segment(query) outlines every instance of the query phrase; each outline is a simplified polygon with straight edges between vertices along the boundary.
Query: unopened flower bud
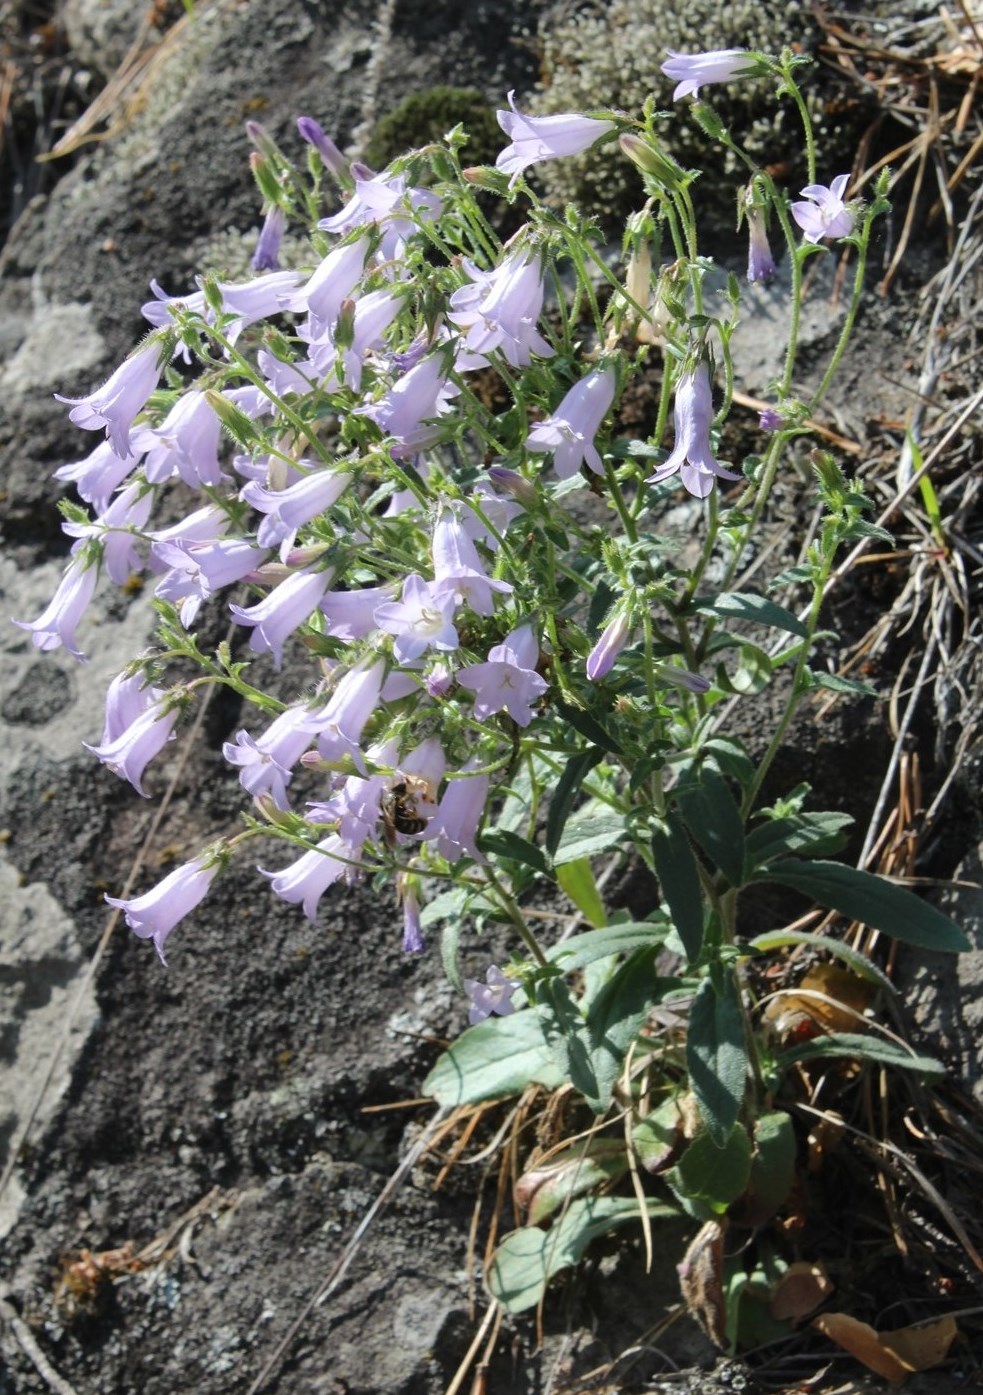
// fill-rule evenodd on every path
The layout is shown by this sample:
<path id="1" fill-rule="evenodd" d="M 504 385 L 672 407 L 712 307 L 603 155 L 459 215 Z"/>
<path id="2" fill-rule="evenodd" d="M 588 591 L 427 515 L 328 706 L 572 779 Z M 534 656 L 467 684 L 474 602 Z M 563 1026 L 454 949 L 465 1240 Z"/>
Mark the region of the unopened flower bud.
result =
<path id="1" fill-rule="evenodd" d="M 597 681 L 608 674 L 630 638 L 631 627 L 628 615 L 621 611 L 613 617 L 605 628 L 587 659 L 586 666 L 586 675 L 590 681 Z"/>
<path id="2" fill-rule="evenodd" d="M 297 129 L 302 138 L 318 152 L 325 167 L 336 179 L 345 180 L 348 176 L 348 165 L 337 146 L 327 135 L 317 121 L 308 116 L 302 116 L 297 119 Z"/>
<path id="3" fill-rule="evenodd" d="M 501 466 L 493 466 L 488 471 L 488 477 L 496 486 L 510 494 L 527 509 L 532 508 L 537 502 L 537 493 L 534 485 L 517 471 Z"/>
<path id="4" fill-rule="evenodd" d="M 647 140 L 630 131 L 619 135 L 619 144 L 623 152 L 642 172 L 651 176 L 669 189 L 679 188 L 681 183 L 682 169 L 670 156 L 659 150 Z"/>

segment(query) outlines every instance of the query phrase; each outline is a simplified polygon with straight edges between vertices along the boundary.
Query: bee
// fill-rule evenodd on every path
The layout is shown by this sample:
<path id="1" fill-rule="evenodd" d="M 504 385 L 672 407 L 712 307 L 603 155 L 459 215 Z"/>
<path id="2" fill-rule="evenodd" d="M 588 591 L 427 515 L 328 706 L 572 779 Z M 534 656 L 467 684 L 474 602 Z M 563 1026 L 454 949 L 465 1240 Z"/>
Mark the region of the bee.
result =
<path id="1" fill-rule="evenodd" d="M 423 777 L 398 773 L 385 791 L 381 804 L 381 816 L 385 842 L 390 849 L 396 846 L 396 834 L 412 836 L 424 832 L 432 816 L 434 808 L 434 790 L 432 784 Z"/>

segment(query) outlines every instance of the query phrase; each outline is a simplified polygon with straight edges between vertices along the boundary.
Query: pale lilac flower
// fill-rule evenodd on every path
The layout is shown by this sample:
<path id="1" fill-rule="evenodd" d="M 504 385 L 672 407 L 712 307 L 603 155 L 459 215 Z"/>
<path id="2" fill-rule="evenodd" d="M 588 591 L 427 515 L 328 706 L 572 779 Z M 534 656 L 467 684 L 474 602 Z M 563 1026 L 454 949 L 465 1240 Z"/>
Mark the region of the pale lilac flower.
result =
<path id="1" fill-rule="evenodd" d="M 312 922 L 316 922 L 318 905 L 321 897 L 328 888 L 342 878 L 352 879 L 352 863 L 358 861 L 358 850 L 350 847 L 336 834 L 332 834 L 291 864 L 277 873 L 259 867 L 259 872 L 271 880 L 271 888 L 277 896 L 291 904 L 302 903 L 305 914 Z"/>
<path id="2" fill-rule="evenodd" d="M 308 804 L 306 816 L 309 823 L 338 823 L 337 832 L 345 844 L 359 852 L 368 838 L 376 838 L 384 798 L 391 781 L 390 775 L 384 772 L 370 776 L 353 775 L 346 778 L 341 788 L 325 802 Z M 365 757 L 375 766 L 394 767 L 397 761 L 398 746 L 394 738 L 370 746 Z"/>
<path id="3" fill-rule="evenodd" d="M 521 726 L 527 726 L 533 719 L 531 704 L 546 691 L 549 685 L 534 669 L 539 657 L 539 647 L 530 625 L 526 624 L 513 631 L 502 644 L 490 649 L 487 662 L 470 666 L 459 673 L 459 684 L 475 693 L 474 714 L 480 721 L 504 709 Z"/>
<path id="4" fill-rule="evenodd" d="M 326 632 L 340 639 L 350 642 L 363 638 L 378 628 L 375 618 L 375 610 L 381 605 L 394 599 L 396 587 L 394 583 L 382 586 L 364 588 L 352 591 L 337 591 L 326 593 L 320 604 L 320 609 L 326 620 Z"/>
<path id="5" fill-rule="evenodd" d="M 351 480 L 350 474 L 329 469 L 318 469 L 285 488 L 277 490 L 266 488 L 257 481 L 246 483 L 239 496 L 264 516 L 257 533 L 257 541 L 262 548 L 280 547 L 281 561 L 293 546 L 299 528 L 321 514 L 341 497 Z"/>
<path id="6" fill-rule="evenodd" d="M 181 311 L 201 315 L 205 310 L 205 297 L 202 289 L 182 295 L 169 295 L 164 291 L 156 280 L 152 279 L 149 283 L 154 299 L 142 305 L 141 312 L 146 320 L 156 328 L 167 328 L 175 321 L 176 317 L 173 311 Z"/>
<path id="7" fill-rule="evenodd" d="M 498 494 L 487 480 L 480 480 L 476 486 L 472 496 L 472 506 L 465 508 L 460 505 L 462 523 L 469 535 L 474 541 L 483 543 L 493 550 L 498 544 L 498 538 L 506 533 L 512 521 L 524 511 L 520 504 Z"/>
<path id="8" fill-rule="evenodd" d="M 430 222 L 440 216 L 443 202 L 429 190 L 413 187 L 408 188 L 406 175 L 375 174 L 363 164 L 354 161 L 351 168 L 356 190 L 347 204 L 337 213 L 319 221 L 318 228 L 342 235 L 364 225 L 378 225 L 382 234 L 380 252 L 386 260 L 399 258 L 403 252 L 406 240 L 416 229 L 417 221 Z"/>
<path id="9" fill-rule="evenodd" d="M 669 59 L 660 67 L 663 74 L 677 82 L 672 99 L 677 100 L 691 94 L 698 96 L 700 86 L 727 81 L 744 76 L 754 71 L 755 61 L 746 50 L 736 48 L 690 54 L 683 54 L 669 50 Z"/>
<path id="10" fill-rule="evenodd" d="M 485 983 L 463 978 L 463 985 L 470 1000 L 469 1023 L 474 1026 L 483 1021 L 493 1014 L 500 1016 L 510 1015 L 515 1010 L 512 997 L 518 985 L 493 964 L 487 970 Z"/>
<path id="11" fill-rule="evenodd" d="M 627 614 L 621 611 L 610 620 L 592 650 L 586 662 L 586 676 L 591 681 L 597 681 L 609 673 L 631 635 L 631 625 Z"/>
<path id="12" fill-rule="evenodd" d="M 143 774 L 148 764 L 173 737 L 173 731 L 179 716 L 178 706 L 172 704 L 169 695 L 165 693 L 138 715 L 134 721 L 113 739 L 101 745 L 81 744 L 113 773 L 130 783 L 140 796 L 149 797 L 142 785 Z"/>
<path id="13" fill-rule="evenodd" d="M 427 673 L 424 680 L 424 686 L 427 693 L 431 698 L 442 698 L 446 696 L 454 685 L 454 672 L 451 666 L 446 662 L 441 660 L 434 663 Z"/>
<path id="14" fill-rule="evenodd" d="M 63 646 L 77 661 L 84 662 L 86 657 L 78 647 L 75 632 L 77 626 L 94 593 L 97 576 L 97 566 L 93 564 L 90 553 L 78 553 L 66 570 L 52 600 L 39 617 L 34 622 L 12 621 L 20 628 L 30 633 L 35 647 L 46 652 Z"/>
<path id="15" fill-rule="evenodd" d="M 769 244 L 764 216 L 760 208 L 750 203 L 747 207 L 747 215 L 749 238 L 749 252 L 747 274 L 747 280 L 751 283 L 771 280 L 776 273 L 777 269 Z"/>
<path id="16" fill-rule="evenodd" d="M 113 583 L 123 586 L 130 576 L 143 570 L 144 563 L 137 549 L 140 534 L 147 523 L 154 500 L 154 494 L 141 482 L 135 482 L 116 496 L 102 515 L 88 523 L 65 521 L 62 526 L 65 533 L 78 539 L 71 550 L 77 554 L 89 539 L 98 539 L 102 547 L 104 566 Z"/>
<path id="17" fill-rule="evenodd" d="M 223 312 L 236 317 L 222 329 L 225 336 L 234 345 L 244 330 L 253 324 L 279 313 L 284 308 L 301 280 L 301 272 L 293 270 L 272 271 L 244 283 L 217 282 L 217 288 L 221 295 Z"/>
<path id="18" fill-rule="evenodd" d="M 55 393 L 56 399 L 72 406 L 69 417 L 74 424 L 85 429 L 104 429 L 117 457 L 128 457 L 131 453 L 129 432 L 135 416 L 142 410 L 159 381 L 162 365 L 162 346 L 155 337 L 124 361 L 102 387 L 83 397 L 74 399 Z"/>
<path id="19" fill-rule="evenodd" d="M 379 703 L 386 666 L 384 659 L 365 659 L 343 674 L 325 706 L 310 711 L 308 723 L 311 734 L 317 736 L 319 760 L 333 763 L 352 758 L 358 767 L 364 770 L 364 762 L 358 745 L 363 729 Z"/>
<path id="20" fill-rule="evenodd" d="M 158 427 L 142 428 L 134 433 L 133 443 L 138 450 L 148 452 L 143 470 L 150 483 L 163 482 L 176 474 L 191 488 L 220 485 L 223 477 L 218 456 L 221 432 L 220 421 L 203 392 L 193 388 L 182 394 Z"/>
<path id="21" fill-rule="evenodd" d="M 100 514 L 106 510 L 116 489 L 136 467 L 138 457 L 132 456 L 124 457 L 117 455 L 111 441 L 103 441 L 83 460 L 63 465 L 53 472 L 54 478 L 74 483 L 80 497 L 87 502 Z"/>
<path id="22" fill-rule="evenodd" d="M 646 480 L 650 483 L 658 483 L 679 471 L 684 488 L 696 497 L 705 498 L 711 493 L 716 477 L 735 481 L 739 476 L 721 466 L 712 453 L 710 431 L 713 415 L 711 387 L 707 363 L 702 359 L 692 368 L 682 374 L 676 385 L 674 408 L 675 446 L 667 460 Z"/>
<path id="23" fill-rule="evenodd" d="M 393 651 L 396 661 L 401 664 L 409 663 L 419 658 L 431 647 L 441 651 L 457 650 L 459 642 L 453 619 L 456 600 L 454 595 L 437 595 L 435 587 L 417 574 L 411 574 L 405 580 L 400 601 L 388 601 L 378 606 L 374 613 L 375 623 L 382 631 L 395 637 Z"/>
<path id="24" fill-rule="evenodd" d="M 163 691 L 149 684 L 145 672 L 138 670 L 132 674 L 124 670 L 111 681 L 106 695 L 104 725 L 100 746 L 104 747 L 117 740 L 143 714 L 157 704 L 164 695 Z"/>
<path id="25" fill-rule="evenodd" d="M 161 960 L 165 964 L 164 946 L 168 936 L 178 922 L 196 908 L 207 894 L 220 866 L 218 860 L 207 864 L 202 856 L 176 868 L 151 890 L 144 895 L 126 900 L 106 895 L 107 903 L 121 909 L 131 930 L 140 938 L 152 939 Z"/>
<path id="26" fill-rule="evenodd" d="M 759 425 L 761 429 L 767 432 L 774 432 L 780 430 L 785 424 L 784 419 L 779 411 L 772 407 L 767 407 L 759 412 Z"/>
<path id="27" fill-rule="evenodd" d="M 331 571 L 311 572 L 305 570 L 289 576 L 260 601 L 252 606 L 243 608 L 233 604 L 229 608 L 234 617 L 243 625 L 254 627 L 249 647 L 255 652 L 271 652 L 276 669 L 281 667 L 283 646 L 287 638 L 308 619 L 317 607 L 332 578 Z"/>
<path id="28" fill-rule="evenodd" d="M 302 138 L 317 150 L 326 169 L 336 177 L 346 177 L 348 169 L 348 165 L 338 148 L 316 120 L 308 116 L 300 116 L 296 122 L 298 131 Z"/>
<path id="29" fill-rule="evenodd" d="M 433 842 L 438 854 L 451 863 L 467 856 L 480 863 L 486 860 L 477 848 L 476 839 L 486 807 L 490 785 L 489 774 L 470 774 L 481 766 L 481 760 L 473 757 L 462 768 L 461 777 L 449 780 L 435 816 L 431 820 L 424 835 L 424 841 Z"/>
<path id="30" fill-rule="evenodd" d="M 281 360 L 265 349 L 260 349 L 257 354 L 257 363 L 266 384 L 278 397 L 285 398 L 291 394 L 306 396 L 317 384 L 321 374 L 310 358 L 298 360 L 287 363 Z"/>
<path id="31" fill-rule="evenodd" d="M 222 749 L 226 760 L 240 770 L 240 785 L 253 797 L 268 793 L 278 809 L 289 809 L 286 788 L 292 779 L 293 769 L 311 743 L 312 737 L 309 727 L 310 709 L 295 705 L 280 713 L 263 733 L 255 740 L 243 728 L 236 732 L 234 742 L 225 742 Z"/>
<path id="32" fill-rule="evenodd" d="M 335 247 L 321 262 L 307 281 L 283 299 L 283 307 L 298 313 L 307 311 L 311 319 L 311 334 L 315 339 L 332 330 L 336 323 L 342 306 L 350 297 L 362 277 L 370 245 L 369 236 L 363 236 L 353 241 Z"/>
<path id="33" fill-rule="evenodd" d="M 468 348 L 481 356 L 498 349 L 513 367 L 524 367 L 531 363 L 533 354 L 550 358 L 554 351 L 538 331 L 536 323 L 542 310 L 544 291 L 542 262 L 538 256 L 525 247 L 510 254 L 495 270 L 484 272 L 465 259 L 462 263 L 471 281 L 451 295 L 448 319 L 462 331 Z"/>
<path id="34" fill-rule="evenodd" d="M 183 544 L 194 542 L 208 542 L 224 536 L 230 525 L 230 519 L 225 509 L 216 504 L 208 504 L 194 511 L 175 524 L 163 529 L 156 530 L 149 535 L 155 543 L 176 542 Z M 166 564 L 156 561 L 153 546 L 151 552 L 151 571 L 163 571 Z"/>
<path id="35" fill-rule="evenodd" d="M 397 381 L 380 401 L 357 410 L 374 420 L 386 436 L 394 438 L 392 453 L 395 458 L 406 458 L 434 444 L 441 438 L 442 428 L 436 420 L 450 410 L 450 399 L 458 395 L 459 389 L 447 378 L 444 367 L 444 355 L 439 352 L 425 358 Z"/>
<path id="36" fill-rule="evenodd" d="M 425 782 L 426 786 L 435 792 L 443 778 L 446 767 L 446 760 L 439 738 L 431 737 L 424 740 L 399 762 L 399 772 L 404 775 L 417 776 Z M 431 818 L 436 812 L 436 806 L 423 799 L 417 799 L 417 806 L 426 818 Z"/>
<path id="37" fill-rule="evenodd" d="M 469 514 L 473 524 L 476 520 L 470 509 L 461 510 L 445 505 L 440 511 L 433 533 L 432 552 L 435 578 L 431 592 L 436 602 L 448 597 L 454 605 L 464 600 L 477 615 L 489 616 L 494 613 L 494 593 L 509 594 L 513 589 L 510 583 L 490 578 L 469 533 L 465 519 Z"/>
<path id="38" fill-rule="evenodd" d="M 403 296 L 399 293 L 386 290 L 377 290 L 364 295 L 356 302 L 354 311 L 351 344 L 341 349 L 342 381 L 355 392 L 360 391 L 363 365 L 368 354 L 383 347 L 385 332 L 403 305 Z"/>
<path id="39" fill-rule="evenodd" d="M 399 894 L 402 905 L 404 920 L 402 946 L 404 953 L 421 954 L 425 948 L 420 918 L 420 905 L 417 878 L 410 879 L 400 874 Z"/>
<path id="40" fill-rule="evenodd" d="M 279 265 L 279 254 L 285 230 L 286 222 L 284 211 L 277 205 L 272 205 L 267 211 L 250 265 L 257 272 L 278 270 Z"/>
<path id="41" fill-rule="evenodd" d="M 267 549 L 256 546 L 247 539 L 235 538 L 204 541 L 155 542 L 151 550 L 153 561 L 168 568 L 155 590 L 157 597 L 178 605 L 181 623 L 186 630 L 193 624 L 202 603 L 224 588 L 253 574 L 267 556 Z"/>
<path id="42" fill-rule="evenodd" d="M 497 110 L 496 115 L 499 124 L 511 142 L 497 157 L 495 167 L 511 175 L 510 188 L 514 185 L 524 170 L 532 164 L 549 159 L 580 154 L 606 133 L 615 129 L 615 122 L 591 118 L 575 113 L 567 113 L 538 117 L 529 116 L 516 109 L 513 90 L 508 93 L 509 110 Z"/>
<path id="43" fill-rule="evenodd" d="M 828 188 L 819 184 L 810 184 L 800 191 L 804 201 L 792 203 L 790 209 L 792 216 L 803 231 L 806 242 L 817 244 L 824 238 L 838 238 L 847 236 L 854 226 L 854 215 L 842 200 L 849 181 L 849 174 L 843 174 L 834 178 Z"/>
<path id="44" fill-rule="evenodd" d="M 616 383 L 615 367 L 609 365 L 588 374 L 572 387 L 549 418 L 533 426 L 526 439 L 526 450 L 537 453 L 553 452 L 555 473 L 563 480 L 572 477 L 585 462 L 594 473 L 603 474 L 603 464 L 594 442 L 594 437 L 613 400 Z"/>

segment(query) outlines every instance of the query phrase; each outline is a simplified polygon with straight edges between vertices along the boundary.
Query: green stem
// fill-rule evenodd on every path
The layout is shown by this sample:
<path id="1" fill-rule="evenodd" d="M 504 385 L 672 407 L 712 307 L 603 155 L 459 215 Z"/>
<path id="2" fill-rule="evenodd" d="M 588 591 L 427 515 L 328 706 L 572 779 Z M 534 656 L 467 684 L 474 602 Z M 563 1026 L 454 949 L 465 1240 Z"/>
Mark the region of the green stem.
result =
<path id="1" fill-rule="evenodd" d="M 793 717 L 805 692 L 802 682 L 812 645 L 812 638 L 816 630 L 832 559 L 825 557 L 820 573 L 814 584 L 814 592 L 806 624 L 806 636 L 802 641 L 792 679 L 790 696 L 767 750 L 760 763 L 742 803 L 741 810 L 742 818 L 746 820 L 750 815 L 768 772 L 783 742 Z"/>

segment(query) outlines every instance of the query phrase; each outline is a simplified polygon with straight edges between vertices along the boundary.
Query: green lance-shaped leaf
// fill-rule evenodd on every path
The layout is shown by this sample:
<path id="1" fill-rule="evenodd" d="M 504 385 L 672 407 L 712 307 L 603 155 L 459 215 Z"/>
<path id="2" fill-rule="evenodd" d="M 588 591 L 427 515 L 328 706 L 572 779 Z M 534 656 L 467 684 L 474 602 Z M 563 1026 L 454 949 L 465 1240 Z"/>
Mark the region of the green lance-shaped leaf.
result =
<path id="1" fill-rule="evenodd" d="M 625 835 L 626 814 L 598 802 L 594 802 L 585 806 L 569 819 L 554 855 L 554 862 L 557 867 L 602 853 L 616 846 Z"/>
<path id="2" fill-rule="evenodd" d="M 537 845 L 508 829 L 498 828 L 484 833 L 478 842 L 482 852 L 494 854 L 530 867 L 544 875 L 550 875 L 544 853 Z"/>
<path id="3" fill-rule="evenodd" d="M 895 996 L 898 990 L 884 972 L 864 955 L 850 946 L 829 936 L 791 930 L 776 930 L 762 933 L 748 942 L 749 946 L 764 953 L 790 945 L 811 947 L 838 958 L 860 977 L 875 984 L 890 995 Z"/>
<path id="4" fill-rule="evenodd" d="M 846 843 L 845 830 L 854 822 L 850 815 L 832 812 L 818 812 L 806 814 L 795 814 L 766 820 L 748 833 L 746 843 L 748 866 L 755 870 L 780 857 L 806 853 L 816 856 L 838 851 Z"/>
<path id="5" fill-rule="evenodd" d="M 632 1198 L 585 1197 L 572 1202 L 547 1232 L 533 1225 L 513 1232 L 505 1238 L 496 1251 L 488 1272 L 487 1285 L 491 1296 L 510 1312 L 517 1313 L 535 1306 L 543 1296 L 548 1282 L 555 1274 L 578 1263 L 590 1243 L 620 1226 L 640 1218 L 639 1204 Z M 650 1216 L 663 1218 L 676 1217 L 678 1212 L 664 1203 L 648 1202 L 647 1211 Z"/>
<path id="6" fill-rule="evenodd" d="M 755 875 L 754 880 L 774 882 L 802 892 L 823 906 L 834 910 L 907 944 L 938 951 L 961 952 L 971 948 L 970 942 L 952 919 L 909 891 L 879 876 L 839 863 L 827 861 L 808 862 L 789 858 L 773 864 L 764 871 Z"/>
<path id="7" fill-rule="evenodd" d="M 630 954 L 641 948 L 661 946 L 671 928 L 667 920 L 662 919 L 649 922 L 622 922 L 575 936 L 547 950 L 547 957 L 566 973 L 581 969 L 599 960 L 621 953 Z"/>
<path id="8" fill-rule="evenodd" d="M 806 1041 L 779 1054 L 775 1063 L 778 1070 L 782 1071 L 798 1061 L 820 1058 L 852 1058 L 914 1071 L 927 1076 L 940 1077 L 946 1074 L 946 1068 L 937 1059 L 912 1053 L 902 1044 L 879 1036 L 844 1033 L 835 1033 Z"/>
<path id="9" fill-rule="evenodd" d="M 560 887 L 591 925 L 602 927 L 606 921 L 606 911 L 589 860 L 584 858 L 558 866 L 556 870 L 556 878 Z"/>
<path id="10" fill-rule="evenodd" d="M 739 887 L 744 879 L 745 853 L 743 821 L 737 804 L 724 778 L 712 767 L 704 764 L 693 782 L 680 787 L 676 796 L 678 806 L 688 830 L 716 867 L 720 869 L 733 886 Z"/>
<path id="11" fill-rule="evenodd" d="M 547 819 L 545 843 L 548 851 L 551 855 L 556 852 L 567 821 L 585 778 L 592 768 L 603 758 L 604 752 L 595 746 L 572 757 L 568 762 L 551 796 Z"/>
<path id="12" fill-rule="evenodd" d="M 655 869 L 665 901 L 690 963 L 697 962 L 702 947 L 704 930 L 704 911 L 698 867 L 685 830 L 680 820 L 671 811 L 653 834 L 652 847 Z"/>
<path id="13" fill-rule="evenodd" d="M 804 623 L 790 611 L 778 604 L 754 593 L 725 592 L 712 597 L 696 598 L 695 607 L 698 611 L 727 618 L 737 618 L 780 629 L 802 638 L 807 638 L 807 630 Z"/>
<path id="14" fill-rule="evenodd" d="M 545 1035 L 539 1015 L 533 1011 L 521 1011 L 507 1017 L 490 1019 L 466 1030 L 438 1061 L 424 1083 L 424 1092 L 450 1108 L 519 1093 L 532 1082 L 553 1089 L 563 1084 L 566 1077 Z"/>
<path id="15" fill-rule="evenodd" d="M 687 1037 L 686 1056 L 691 1085 L 701 1114 L 717 1147 L 723 1147 L 738 1117 L 746 1089 L 748 1068 L 743 1020 L 736 982 L 732 973 L 726 973 L 720 993 L 709 978 L 702 983 L 693 1001 Z"/>

